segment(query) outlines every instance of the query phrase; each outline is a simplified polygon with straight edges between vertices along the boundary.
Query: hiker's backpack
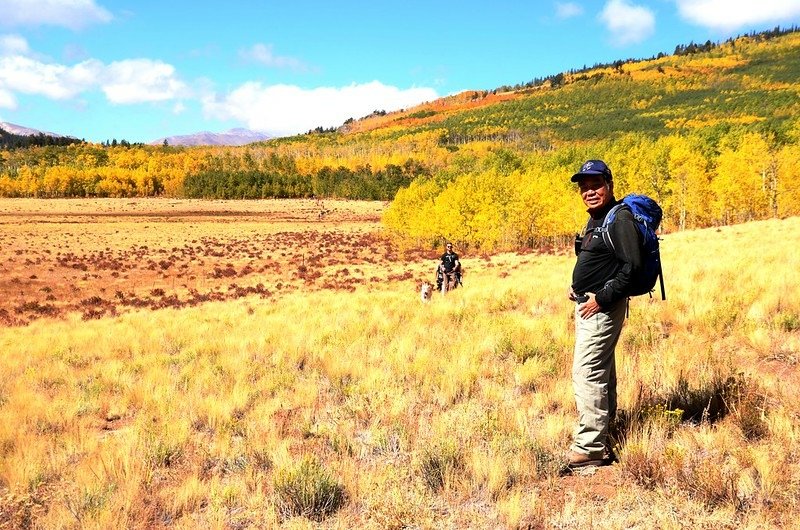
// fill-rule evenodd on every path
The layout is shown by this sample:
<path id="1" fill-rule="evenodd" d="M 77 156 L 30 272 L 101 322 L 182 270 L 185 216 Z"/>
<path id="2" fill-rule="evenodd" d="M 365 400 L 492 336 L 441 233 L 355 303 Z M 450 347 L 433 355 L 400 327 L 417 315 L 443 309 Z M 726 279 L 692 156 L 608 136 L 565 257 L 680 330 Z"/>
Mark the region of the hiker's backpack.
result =
<path id="1" fill-rule="evenodd" d="M 632 213 L 638 230 L 641 236 L 642 268 L 637 276 L 633 278 L 633 285 L 629 296 L 637 296 L 645 294 L 652 294 L 657 280 L 660 280 L 660 285 L 662 300 L 666 300 L 659 246 L 659 240 L 656 233 L 662 218 L 662 209 L 654 200 L 645 195 L 629 194 L 610 210 L 606 216 L 600 229 L 603 239 L 611 249 L 615 249 L 608 230 L 609 225 L 614 221 L 618 212 L 622 208 L 628 208 Z"/>

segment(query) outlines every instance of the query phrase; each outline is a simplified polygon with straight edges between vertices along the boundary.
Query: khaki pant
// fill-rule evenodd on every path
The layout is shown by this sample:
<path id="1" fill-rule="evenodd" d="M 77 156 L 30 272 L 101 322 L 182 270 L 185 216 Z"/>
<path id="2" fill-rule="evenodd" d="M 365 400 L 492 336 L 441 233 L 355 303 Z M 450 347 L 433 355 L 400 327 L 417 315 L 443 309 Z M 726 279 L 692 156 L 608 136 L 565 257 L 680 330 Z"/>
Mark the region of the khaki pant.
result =
<path id="1" fill-rule="evenodd" d="M 573 385 L 578 414 L 578 425 L 575 431 L 572 450 L 598 458 L 602 457 L 607 439 L 609 424 L 615 417 L 617 406 L 615 350 L 625 318 L 626 308 L 626 299 L 621 299 L 606 312 L 600 312 L 587 319 L 582 319 L 578 313 L 576 303 L 575 316 L 576 336 L 573 365 Z"/>

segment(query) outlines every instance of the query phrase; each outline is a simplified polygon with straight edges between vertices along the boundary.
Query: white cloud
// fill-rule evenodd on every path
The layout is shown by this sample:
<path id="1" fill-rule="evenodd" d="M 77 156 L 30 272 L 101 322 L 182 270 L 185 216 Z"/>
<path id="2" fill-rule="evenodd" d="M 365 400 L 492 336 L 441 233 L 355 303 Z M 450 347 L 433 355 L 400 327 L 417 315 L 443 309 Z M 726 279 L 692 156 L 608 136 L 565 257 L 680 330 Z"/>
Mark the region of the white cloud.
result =
<path id="1" fill-rule="evenodd" d="M 111 103 L 122 104 L 163 101 L 178 98 L 185 95 L 186 85 L 177 77 L 173 66 L 162 62 L 145 59 L 135 59 L 116 62 L 106 65 L 95 59 L 87 60 L 71 66 L 43 62 L 36 59 L 19 55 L 11 56 L 0 56 L 0 90 L 7 95 L 3 99 L 7 104 L 9 100 L 8 94 L 20 93 L 38 95 L 57 100 L 71 99 L 84 92 L 97 89 L 102 90 Z"/>
<path id="2" fill-rule="evenodd" d="M 171 100 L 181 96 L 186 89 L 186 85 L 176 77 L 174 66 L 162 62 L 145 59 L 132 59 L 112 63 L 106 67 L 103 76 L 101 88 L 110 102 L 118 104 L 125 104 Z"/>
<path id="3" fill-rule="evenodd" d="M 556 14 L 557 18 L 562 19 L 572 18 L 573 17 L 582 15 L 584 11 L 583 7 L 573 2 L 568 2 L 564 3 L 560 2 L 556 2 Z"/>
<path id="4" fill-rule="evenodd" d="M 395 110 L 408 107 L 437 98 L 437 94 L 432 88 L 413 88 L 404 90 L 374 81 L 366 84 L 354 84 L 340 88 L 328 87 L 308 89 L 287 85 L 264 86 L 257 82 L 250 82 L 242 85 L 222 98 L 211 96 L 204 98 L 203 103 L 206 116 L 221 119 L 234 119 L 243 123 L 249 128 L 277 135 L 285 135 L 301 133 L 320 126 L 329 127 L 341 125 L 346 119 L 364 116 L 376 110 Z"/>
<path id="5" fill-rule="evenodd" d="M 269 67 L 290 69 L 296 71 L 304 72 L 309 70 L 308 66 L 298 59 L 293 57 L 276 55 L 274 54 L 272 45 L 267 45 L 259 43 L 248 49 L 242 50 L 239 53 L 240 57 L 248 61 L 264 65 Z"/>
<path id="6" fill-rule="evenodd" d="M 19 35 L 0 35 L 0 56 L 27 55 L 31 53 L 27 40 Z"/>
<path id="7" fill-rule="evenodd" d="M 92 24 L 108 22 L 114 18 L 109 11 L 102 7 L 97 5 L 94 0 L 0 0 L 0 25 L 9 27 L 18 26 L 35 26 L 48 25 L 65 27 L 77 30 Z"/>
<path id="8" fill-rule="evenodd" d="M 33 59 L 21 56 L 0 57 L 0 88 L 12 92 L 20 92 L 28 94 L 36 94 L 59 100 L 70 98 L 87 89 L 94 84 L 97 73 L 101 66 L 98 61 L 87 61 L 71 67 L 54 64 L 46 64 Z"/>
<path id="9" fill-rule="evenodd" d="M 655 25 L 655 17 L 652 11 L 644 7 L 631 4 L 628 0 L 609 0 L 600 15 L 600 19 L 605 23 L 612 36 L 611 41 L 618 46 L 622 46 L 641 42 L 654 33 Z"/>
<path id="10" fill-rule="evenodd" d="M 680 15 L 685 19 L 693 23 L 719 31 L 730 31 L 751 24 L 796 23 L 800 14 L 800 0 L 760 0 L 756 2 L 749 0 L 676 0 L 677 5 Z"/>
<path id="11" fill-rule="evenodd" d="M 17 103 L 14 95 L 10 92 L 0 87 L 0 108 L 15 109 L 17 108 Z"/>

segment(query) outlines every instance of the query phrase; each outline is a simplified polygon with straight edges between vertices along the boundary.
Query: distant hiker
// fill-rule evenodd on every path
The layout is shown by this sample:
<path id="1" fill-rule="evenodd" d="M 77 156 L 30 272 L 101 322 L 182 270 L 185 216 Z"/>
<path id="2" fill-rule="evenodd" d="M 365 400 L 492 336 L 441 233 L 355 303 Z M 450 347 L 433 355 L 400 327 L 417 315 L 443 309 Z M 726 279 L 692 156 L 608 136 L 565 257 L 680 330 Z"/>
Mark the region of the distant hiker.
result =
<path id="1" fill-rule="evenodd" d="M 461 284 L 461 266 L 458 254 L 454 252 L 452 243 L 448 242 L 446 245 L 445 253 L 441 256 L 439 265 L 437 268 L 437 290 L 440 291 L 446 274 L 455 273 L 457 283 Z"/>
<path id="2" fill-rule="evenodd" d="M 607 244 L 599 229 L 606 215 L 616 203 L 612 173 L 602 160 L 588 160 L 570 180 L 576 183 L 590 217 L 582 234 L 577 236 L 575 247 L 577 257 L 568 298 L 575 302 L 575 343 L 572 376 L 579 421 L 568 456 L 568 470 L 589 466 L 609 465 L 616 460 L 608 436 L 610 423 L 614 420 L 617 408 L 617 385 L 615 361 L 615 350 L 625 318 L 628 297 L 632 287 L 632 278 L 637 275 L 642 265 L 639 236 L 632 212 L 627 208 L 619 209 L 614 220 L 607 228 L 614 243 L 613 248 Z"/>

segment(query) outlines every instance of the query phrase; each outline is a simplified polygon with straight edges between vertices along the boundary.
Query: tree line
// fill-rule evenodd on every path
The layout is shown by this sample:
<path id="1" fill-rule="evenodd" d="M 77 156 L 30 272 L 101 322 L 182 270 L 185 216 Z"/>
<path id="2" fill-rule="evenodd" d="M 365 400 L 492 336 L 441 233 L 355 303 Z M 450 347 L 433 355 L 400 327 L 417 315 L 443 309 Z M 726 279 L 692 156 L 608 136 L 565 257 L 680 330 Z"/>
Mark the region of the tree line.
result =
<path id="1" fill-rule="evenodd" d="M 184 148 L 103 144 L 85 144 L 61 147 L 51 145 L 24 149 L 0 151 L 0 196 L 58 198 L 81 197 L 141 197 L 165 195 L 173 197 L 239 199 L 324 197 L 366 200 L 391 200 L 398 189 L 407 186 L 416 178 L 430 173 L 430 166 L 423 161 L 407 158 L 402 162 L 358 154 L 348 157 L 331 157 L 316 153 L 292 154 L 291 144 L 282 148 L 289 153 L 281 154 L 280 148 Z"/>
<path id="2" fill-rule="evenodd" d="M 428 177 L 418 179 L 399 191 L 384 216 L 384 224 L 394 237 L 412 246 L 435 246 L 443 239 L 454 241 L 461 247 L 481 251 L 514 250 L 527 247 L 564 247 L 585 222 L 586 213 L 570 177 L 586 159 L 604 159 L 613 170 L 616 196 L 620 198 L 627 193 L 644 193 L 656 199 L 664 210 L 663 228 L 667 231 L 723 225 L 762 219 L 800 215 L 800 144 L 777 144 L 773 138 L 739 129 L 714 139 L 698 134 L 675 134 L 654 139 L 642 134 L 630 134 L 614 139 L 536 152 L 517 152 L 504 148 L 495 148 L 486 157 L 460 156 L 448 167 Z"/>
<path id="3" fill-rule="evenodd" d="M 326 166 L 311 174 L 299 173 L 293 158 L 272 156 L 268 158 L 258 167 L 253 164 L 232 168 L 218 159 L 202 170 L 187 175 L 183 185 L 185 197 L 192 198 L 253 199 L 276 198 L 303 198 L 316 197 L 364 200 L 391 200 L 399 189 L 409 185 L 415 178 L 428 174 L 428 169 L 422 164 L 410 159 L 402 165 L 389 164 L 382 168 L 374 169 L 368 165 L 360 165 L 353 169 L 342 166 L 334 168 Z"/>
<path id="4" fill-rule="evenodd" d="M 84 140 L 80 140 L 76 138 L 60 136 L 52 136 L 41 133 L 34 135 L 20 135 L 11 133 L 0 127 L 0 149 L 16 149 L 40 146 L 63 146 L 84 143 Z"/>
<path id="5" fill-rule="evenodd" d="M 651 61 L 671 55 L 662 51 L 649 58 L 636 58 L 620 59 L 606 63 L 596 63 L 590 67 L 585 65 L 581 68 L 567 70 L 566 72 L 537 77 L 525 82 L 518 83 L 514 85 L 503 85 L 492 90 L 492 93 L 524 90 L 537 87 L 548 86 L 555 88 L 559 87 L 570 77 L 576 77 L 581 78 L 581 74 L 604 69 L 612 69 L 620 71 L 625 64 L 633 64 Z M 722 44 L 733 44 L 738 40 L 746 37 L 757 42 L 765 41 L 800 31 L 800 27 L 793 25 L 782 28 L 778 26 L 768 30 L 740 35 L 725 40 Z M 704 43 L 695 43 L 691 41 L 687 44 L 677 44 L 672 54 L 677 57 L 712 51 L 722 45 L 708 40 Z"/>

